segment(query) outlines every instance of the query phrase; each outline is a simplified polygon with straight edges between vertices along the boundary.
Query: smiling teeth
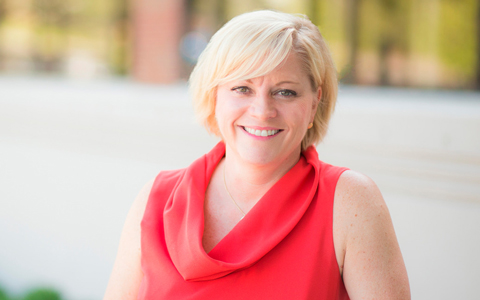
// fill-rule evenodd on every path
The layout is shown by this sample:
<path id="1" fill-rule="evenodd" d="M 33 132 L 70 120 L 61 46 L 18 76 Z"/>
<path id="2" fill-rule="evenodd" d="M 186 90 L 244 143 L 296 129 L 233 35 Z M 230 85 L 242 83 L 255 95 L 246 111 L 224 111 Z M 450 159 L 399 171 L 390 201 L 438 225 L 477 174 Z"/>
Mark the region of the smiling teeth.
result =
<path id="1" fill-rule="evenodd" d="M 265 136 L 270 136 L 274 135 L 280 131 L 281 130 L 257 130 L 246 127 L 243 128 L 247 131 L 247 132 L 256 136 L 262 136 L 267 137 Z"/>

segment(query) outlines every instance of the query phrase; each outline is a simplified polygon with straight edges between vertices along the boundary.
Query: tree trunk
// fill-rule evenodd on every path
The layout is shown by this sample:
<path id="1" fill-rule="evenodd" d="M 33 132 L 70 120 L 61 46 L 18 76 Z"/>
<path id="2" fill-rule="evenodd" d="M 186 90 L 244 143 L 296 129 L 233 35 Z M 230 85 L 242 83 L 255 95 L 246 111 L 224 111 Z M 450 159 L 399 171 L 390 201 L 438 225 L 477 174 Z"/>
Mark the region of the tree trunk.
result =
<path id="1" fill-rule="evenodd" d="M 177 82 L 181 77 L 182 63 L 180 55 L 179 46 L 181 38 L 184 33 L 185 17 L 185 0 L 164 0 L 160 1 L 142 0 L 132 1 L 132 8 L 131 12 L 132 16 L 133 52 L 132 58 L 133 62 L 132 71 L 133 78 L 141 82 L 158 83 L 166 84 Z"/>
<path id="2" fill-rule="evenodd" d="M 321 0 L 309 0 L 309 9 L 310 13 L 308 17 L 309 17 L 313 24 L 319 26 L 319 19 L 318 15 L 319 11 L 319 1 Z"/>
<path id="3" fill-rule="evenodd" d="M 477 56 L 476 73 L 475 88 L 480 91 L 480 3 L 477 3 L 477 14 L 476 23 L 477 39 L 476 37 L 477 43 L 477 48 L 476 50 Z"/>
<path id="4" fill-rule="evenodd" d="M 348 42 L 350 46 L 350 51 L 349 55 L 348 64 L 344 73 L 340 75 L 342 82 L 352 84 L 357 83 L 358 79 L 356 73 L 356 66 L 358 53 L 359 37 L 359 29 L 360 13 L 359 9 L 361 4 L 360 1 L 362 0 L 349 0 L 349 5 L 347 5 L 347 14 L 348 18 L 346 19 L 348 23 L 347 27 L 348 29 Z"/>

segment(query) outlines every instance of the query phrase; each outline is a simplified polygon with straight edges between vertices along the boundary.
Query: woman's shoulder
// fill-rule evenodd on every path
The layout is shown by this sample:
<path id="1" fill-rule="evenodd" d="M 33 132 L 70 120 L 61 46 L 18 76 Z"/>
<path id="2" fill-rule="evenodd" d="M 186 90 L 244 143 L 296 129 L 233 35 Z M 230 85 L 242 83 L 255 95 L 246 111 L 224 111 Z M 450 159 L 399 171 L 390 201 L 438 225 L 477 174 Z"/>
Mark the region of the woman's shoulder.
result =
<path id="1" fill-rule="evenodd" d="M 347 246 L 351 239 L 355 239 L 360 237 L 367 232 L 362 230 L 368 220 L 375 220 L 380 215 L 388 214 L 383 198 L 377 186 L 372 179 L 361 173 L 350 170 L 346 170 L 340 175 L 335 189 L 333 218 L 334 242 L 337 259 L 341 273 L 343 273 L 344 262 Z M 379 210 L 385 210 L 380 213 Z"/>
<path id="2" fill-rule="evenodd" d="M 130 208 L 129 215 L 127 218 L 127 223 L 134 228 L 138 228 L 143 218 L 152 194 L 155 196 L 156 195 L 172 188 L 182 175 L 186 169 L 178 169 L 176 170 L 167 170 L 159 172 L 157 176 L 156 176 L 150 180 L 142 187 Z"/>
<path id="3" fill-rule="evenodd" d="M 153 181 L 153 185 L 165 183 L 168 183 L 172 181 L 176 181 L 185 173 L 186 169 L 187 168 L 183 168 L 179 169 L 169 170 L 164 170 L 160 171 L 152 181 Z"/>
<path id="4" fill-rule="evenodd" d="M 366 222 L 372 222 L 387 219 L 389 222 L 390 218 L 386 204 L 378 187 L 372 179 L 361 173 L 350 170 L 346 170 L 340 176 L 336 185 L 334 201 L 334 218 L 336 227 L 343 232 L 346 242 L 348 237 L 357 234 L 362 234 L 363 228 Z"/>
<path id="5" fill-rule="evenodd" d="M 183 169 L 167 170 L 162 171 L 158 173 L 156 177 L 151 180 L 147 185 L 147 189 L 150 183 L 150 188 L 149 193 L 155 195 L 163 194 L 173 189 L 176 184 L 182 179 L 185 173 L 186 169 L 184 167 Z M 148 194 L 147 197 L 148 199 Z"/>
<path id="6" fill-rule="evenodd" d="M 141 219 L 142 219 L 151 191 L 156 180 L 156 178 L 153 178 L 144 185 L 141 189 L 134 201 L 130 210 L 130 213 L 133 214 L 136 221 L 137 222 L 134 222 L 139 224 Z"/>
<path id="7" fill-rule="evenodd" d="M 409 287 L 405 267 L 387 206 L 379 189 L 372 179 L 358 172 L 348 170 L 342 173 L 338 181 L 335 193 L 334 214 L 334 241 L 337 261 L 348 292 L 352 298 L 361 298 L 367 295 L 376 295 L 372 298 L 381 298 L 386 295 L 393 299 L 409 299 Z M 370 283 L 376 281 L 376 286 Z"/>
<path id="8" fill-rule="evenodd" d="M 132 204 L 127 216 L 122 232 L 116 259 L 108 285 L 105 294 L 104 299 L 125 299 L 126 295 L 134 295 L 138 293 L 138 289 L 143 276 L 141 269 L 141 222 L 154 180 L 152 179 L 143 186 Z"/>
<path id="9" fill-rule="evenodd" d="M 143 215 L 147 205 L 149 199 L 152 192 L 157 192 L 161 189 L 171 185 L 175 183 L 182 175 L 185 169 L 177 169 L 175 170 L 169 170 L 161 171 L 153 178 L 146 183 L 141 189 L 134 201 L 131 210 L 137 215 L 137 219 L 141 218 Z"/>
<path id="10" fill-rule="evenodd" d="M 382 202 L 383 198 L 381 196 L 380 190 L 373 180 L 369 177 L 359 172 L 351 170 L 344 170 L 340 176 L 337 183 L 336 190 L 336 198 L 339 198 L 339 200 L 352 201 L 359 205 L 366 205 L 371 204 L 374 202 Z"/>

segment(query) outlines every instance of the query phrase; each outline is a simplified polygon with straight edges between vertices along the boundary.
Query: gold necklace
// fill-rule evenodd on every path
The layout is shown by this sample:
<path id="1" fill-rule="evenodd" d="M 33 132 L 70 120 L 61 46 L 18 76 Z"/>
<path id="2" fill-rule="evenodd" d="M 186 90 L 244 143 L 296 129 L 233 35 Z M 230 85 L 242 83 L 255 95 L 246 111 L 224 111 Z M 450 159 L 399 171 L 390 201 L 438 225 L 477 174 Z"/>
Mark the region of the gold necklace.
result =
<path id="1" fill-rule="evenodd" d="M 245 218 L 246 213 L 242 210 L 232 196 L 229 191 L 226 184 L 225 173 L 225 161 L 224 163 L 223 173 L 224 185 L 225 189 L 230 197 L 234 203 L 235 205 L 242 214 L 243 215 L 241 219 L 243 219 L 244 216 Z"/>

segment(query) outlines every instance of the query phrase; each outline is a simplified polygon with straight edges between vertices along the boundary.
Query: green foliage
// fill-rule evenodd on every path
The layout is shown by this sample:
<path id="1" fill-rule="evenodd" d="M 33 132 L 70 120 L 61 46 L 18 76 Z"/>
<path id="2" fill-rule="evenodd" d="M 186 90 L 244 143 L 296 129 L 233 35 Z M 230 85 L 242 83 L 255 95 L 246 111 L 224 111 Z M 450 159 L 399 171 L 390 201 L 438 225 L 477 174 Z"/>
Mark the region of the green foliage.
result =
<path id="1" fill-rule="evenodd" d="M 365 54 L 372 55 L 384 64 L 391 53 L 399 54 L 404 59 L 404 63 L 418 63 L 421 59 L 428 66 L 441 72 L 437 78 L 444 78 L 436 84 L 450 86 L 466 86 L 475 79 L 480 52 L 477 23 L 480 0 L 282 0 L 186 0 L 190 25 L 198 23 L 215 31 L 228 19 L 243 12 L 263 8 L 270 8 L 294 12 L 302 12 L 312 17 L 331 47 L 337 66 L 345 73 L 357 67 L 357 62 Z M 0 43 L 22 53 L 32 53 L 32 60 L 41 66 L 67 58 L 78 52 L 86 53 L 96 61 L 108 65 L 108 70 L 116 74 L 127 74 L 129 70 L 133 39 L 129 30 L 133 12 L 130 0 L 100 1 L 92 0 L 0 0 Z M 415 76 L 403 83 L 415 85 Z M 372 67 L 370 73 L 380 72 Z M 1 51 L 0 55 L 6 55 L 7 51 Z M 16 42 L 23 39 L 29 42 Z M 52 65 L 59 67 L 60 63 Z"/>
<path id="2" fill-rule="evenodd" d="M 319 26 L 322 33 L 326 40 L 330 42 L 337 41 L 343 41 L 346 37 L 346 28 L 347 17 L 345 13 L 347 8 L 345 6 L 341 1 L 321 1 L 317 4 L 318 10 L 316 13 L 318 21 L 317 21 L 316 25 Z"/>
<path id="3" fill-rule="evenodd" d="M 60 293 L 56 290 L 52 288 L 47 288 L 43 287 L 32 289 L 26 293 L 22 296 L 10 296 L 4 289 L 0 287 L 0 300 L 61 300 L 63 299 Z"/>
<path id="4" fill-rule="evenodd" d="M 61 294 L 57 291 L 53 289 L 47 288 L 39 288 L 31 291 L 27 293 L 25 297 L 21 300 L 62 300 Z"/>
<path id="5" fill-rule="evenodd" d="M 471 76 L 475 74 L 475 63 L 480 49 L 475 49 L 476 37 L 476 27 L 475 29 L 478 8 L 477 9 L 478 1 L 472 0 L 443 0 L 441 3 L 441 22 L 439 28 L 439 53 L 442 61 L 452 68 L 465 74 Z"/>
<path id="6" fill-rule="evenodd" d="M 9 300 L 9 298 L 5 290 L 3 290 L 0 286 L 0 300 Z"/>
<path id="7" fill-rule="evenodd" d="M 358 35 L 359 47 L 363 50 L 373 50 L 377 51 L 381 44 L 382 32 L 385 28 L 382 27 L 383 19 L 384 15 L 382 11 L 382 6 L 376 1 L 366 0 L 361 2 L 359 9 L 359 24 L 356 26 L 359 26 Z"/>
<path id="8" fill-rule="evenodd" d="M 378 51 L 383 46 L 387 45 L 392 48 L 406 52 L 408 48 L 410 29 L 410 25 L 409 12 L 412 10 L 410 1 L 378 0 L 362 0 L 358 8 L 359 28 L 358 32 L 359 45 L 362 50 L 374 50 Z"/>

